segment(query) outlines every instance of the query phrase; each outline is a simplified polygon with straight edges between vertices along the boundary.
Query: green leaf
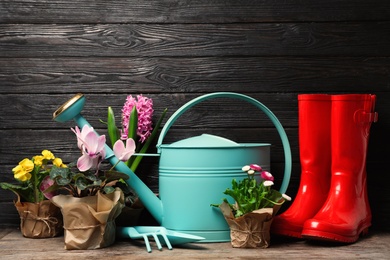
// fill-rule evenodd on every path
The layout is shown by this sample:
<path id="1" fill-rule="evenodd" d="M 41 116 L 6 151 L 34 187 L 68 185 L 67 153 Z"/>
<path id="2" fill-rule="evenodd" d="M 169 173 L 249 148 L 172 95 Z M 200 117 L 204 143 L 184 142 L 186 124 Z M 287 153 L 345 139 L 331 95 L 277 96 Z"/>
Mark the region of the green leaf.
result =
<path id="1" fill-rule="evenodd" d="M 58 178 L 54 180 L 56 181 L 56 183 L 61 186 L 63 186 L 67 185 L 71 183 L 71 179 L 63 178 Z"/>
<path id="2" fill-rule="evenodd" d="M 80 175 L 79 179 L 80 177 L 92 182 L 95 182 L 100 180 L 94 173 L 90 172 L 86 172 L 82 173 L 83 176 L 81 177 Z"/>
<path id="3" fill-rule="evenodd" d="M 144 154 L 142 153 L 146 153 L 150 145 L 155 138 L 158 132 L 162 122 L 167 112 L 167 108 L 165 108 L 159 119 L 154 128 L 151 134 L 141 149 L 139 153 Z M 135 172 L 137 168 L 143 157 L 144 156 L 136 156 L 132 163 L 130 167 L 133 172 Z"/>
<path id="4" fill-rule="evenodd" d="M 9 190 L 13 192 L 15 195 L 19 196 L 25 200 L 30 202 L 33 196 L 32 197 L 31 191 L 31 187 L 30 187 L 27 185 L 23 185 L 13 184 L 2 182 L 1 184 L 0 182 L 0 187 L 5 190 Z"/>
<path id="5" fill-rule="evenodd" d="M 55 179 L 59 177 L 67 179 L 70 179 L 71 177 L 71 170 L 68 168 L 66 168 L 58 167 L 54 165 L 51 170 L 50 173 L 50 178 L 54 180 Z"/>
<path id="6" fill-rule="evenodd" d="M 80 189 L 82 191 L 86 189 L 87 189 L 88 185 L 88 184 L 85 178 L 81 177 L 78 177 L 75 181 L 75 183 L 76 187 Z"/>
<path id="7" fill-rule="evenodd" d="M 109 194 L 115 191 L 115 188 L 111 186 L 105 186 L 103 189 L 104 193 Z"/>
<path id="8" fill-rule="evenodd" d="M 112 181 L 121 179 L 125 180 L 129 179 L 129 177 L 128 175 L 121 172 L 115 171 L 113 170 L 109 170 L 111 171 L 106 171 L 105 174 L 106 181 L 107 183 Z"/>
<path id="9" fill-rule="evenodd" d="M 133 106 L 130 116 L 129 121 L 128 134 L 128 138 L 133 138 L 131 139 L 136 140 L 137 136 L 138 124 L 138 115 L 137 111 L 136 106 Z"/>
<path id="10" fill-rule="evenodd" d="M 119 140 L 119 131 L 116 125 L 114 113 L 112 108 L 109 105 L 108 109 L 107 120 L 107 130 L 111 143 L 112 147 L 116 141 Z"/>

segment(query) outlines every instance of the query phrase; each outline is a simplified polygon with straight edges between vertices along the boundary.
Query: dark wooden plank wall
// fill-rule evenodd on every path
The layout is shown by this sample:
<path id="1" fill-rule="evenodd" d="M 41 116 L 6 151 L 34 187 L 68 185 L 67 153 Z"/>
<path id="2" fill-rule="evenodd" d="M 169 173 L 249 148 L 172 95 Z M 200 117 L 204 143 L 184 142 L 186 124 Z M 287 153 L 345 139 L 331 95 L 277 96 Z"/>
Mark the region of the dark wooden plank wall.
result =
<path id="1" fill-rule="evenodd" d="M 308 0 L 276 1 L 272 0 L 246 1 L 211 1 L 207 0 L 189 1 L 147 1 L 117 0 L 113 1 L 59 0 L 44 1 L 2 0 L 0 7 L 0 181 L 13 181 L 12 168 L 23 158 L 38 154 L 43 149 L 49 149 L 68 162 L 77 159 L 77 149 L 74 136 L 69 129 L 73 123 L 60 124 L 52 121 L 52 113 L 61 104 L 77 92 L 85 93 L 87 101 L 83 114 L 99 132 L 106 133 L 99 119 L 105 119 L 107 106 L 112 106 L 118 114 L 127 94 L 143 94 L 153 98 L 157 115 L 166 106 L 170 115 L 186 102 L 202 94 L 219 91 L 230 91 L 244 93 L 257 99 L 271 109 L 283 124 L 290 140 L 294 162 L 292 179 L 287 193 L 294 197 L 299 181 L 299 168 L 297 123 L 297 93 L 373 93 L 378 95 L 377 110 L 381 118 L 372 128 L 367 164 L 370 200 L 374 215 L 374 227 L 389 230 L 386 220 L 390 217 L 390 196 L 388 168 L 390 117 L 390 2 L 385 0 L 312 1 Z M 167 143 L 205 132 L 219 135 L 241 142 L 272 142 L 272 171 L 279 182 L 282 178 L 284 163 L 282 146 L 278 135 L 271 122 L 259 111 L 248 105 L 233 100 L 217 99 L 200 104 L 183 115 L 169 132 L 166 139 Z M 0 190 L 0 226 L 17 225 L 19 220 L 12 204 L 13 194 Z M 157 159 L 146 159 L 139 171 L 145 181 L 154 191 L 158 190 Z"/>

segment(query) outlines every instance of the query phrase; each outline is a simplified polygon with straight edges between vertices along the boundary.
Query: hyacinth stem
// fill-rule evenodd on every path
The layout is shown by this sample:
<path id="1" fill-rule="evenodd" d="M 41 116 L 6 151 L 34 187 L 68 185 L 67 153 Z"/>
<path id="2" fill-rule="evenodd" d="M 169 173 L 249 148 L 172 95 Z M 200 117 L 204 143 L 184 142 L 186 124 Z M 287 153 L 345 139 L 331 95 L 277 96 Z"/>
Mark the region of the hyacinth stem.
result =
<path id="1" fill-rule="evenodd" d="M 167 108 L 165 108 L 152 132 L 150 136 L 145 143 L 141 149 L 139 153 L 144 154 L 142 153 L 146 153 L 150 145 L 156 136 L 162 122 L 167 112 Z M 130 167 L 133 172 L 136 170 L 143 157 L 142 155 L 140 156 L 136 156 Z"/>

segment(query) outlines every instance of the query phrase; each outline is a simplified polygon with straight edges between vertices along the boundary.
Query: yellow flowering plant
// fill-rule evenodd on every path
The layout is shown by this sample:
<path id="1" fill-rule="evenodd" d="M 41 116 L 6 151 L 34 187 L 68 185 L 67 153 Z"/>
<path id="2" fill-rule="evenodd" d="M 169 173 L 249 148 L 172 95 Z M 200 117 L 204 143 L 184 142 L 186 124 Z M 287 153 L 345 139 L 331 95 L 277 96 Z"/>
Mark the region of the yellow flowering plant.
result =
<path id="1" fill-rule="evenodd" d="M 60 158 L 54 156 L 52 152 L 48 150 L 43 150 L 41 154 L 35 156 L 30 159 L 26 158 L 19 162 L 17 166 L 12 169 L 16 183 L 6 183 L 4 182 L 0 183 L 0 187 L 6 190 L 9 190 L 13 192 L 23 201 L 28 202 L 37 203 L 46 199 L 49 199 L 55 194 L 42 192 L 52 185 L 52 181 L 49 177 L 52 166 L 65 168 L 67 167 Z"/>

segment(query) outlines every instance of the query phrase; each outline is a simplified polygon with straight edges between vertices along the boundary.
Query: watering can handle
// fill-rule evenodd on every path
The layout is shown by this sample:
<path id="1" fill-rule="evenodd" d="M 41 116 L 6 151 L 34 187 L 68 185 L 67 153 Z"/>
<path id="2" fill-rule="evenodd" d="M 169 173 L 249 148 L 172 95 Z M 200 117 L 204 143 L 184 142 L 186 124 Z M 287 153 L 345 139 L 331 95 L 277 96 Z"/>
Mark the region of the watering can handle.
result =
<path id="1" fill-rule="evenodd" d="M 235 98 L 243 100 L 248 102 L 254 105 L 265 113 L 273 123 L 277 130 L 281 138 L 284 150 L 285 160 L 285 165 L 284 176 L 280 190 L 281 193 L 285 193 L 287 189 L 290 180 L 292 164 L 291 151 L 290 145 L 286 134 L 283 127 L 280 122 L 274 114 L 264 105 L 260 102 L 253 98 L 242 94 L 230 92 L 216 92 L 214 93 L 206 94 L 198 97 L 190 101 L 178 109 L 168 120 L 165 124 L 161 131 L 157 144 L 157 149 L 160 154 L 160 147 L 165 136 L 167 132 L 176 120 L 186 111 L 195 105 L 203 101 L 214 98 Z"/>

